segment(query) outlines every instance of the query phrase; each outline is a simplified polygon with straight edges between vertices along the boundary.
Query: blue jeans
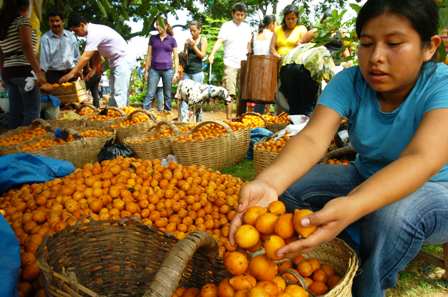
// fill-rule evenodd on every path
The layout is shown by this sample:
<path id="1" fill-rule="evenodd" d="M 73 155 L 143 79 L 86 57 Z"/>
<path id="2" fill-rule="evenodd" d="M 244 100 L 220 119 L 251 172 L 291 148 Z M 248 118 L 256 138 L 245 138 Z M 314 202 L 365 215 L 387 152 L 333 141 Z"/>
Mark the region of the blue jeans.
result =
<path id="1" fill-rule="evenodd" d="M 39 89 L 36 85 L 31 91 L 27 92 L 24 89 L 25 83 L 25 77 L 17 77 L 5 81 L 8 92 L 9 98 L 8 129 L 13 129 L 19 126 L 25 126 L 31 124 L 32 121 L 40 117 L 40 93 Z"/>
<path id="2" fill-rule="evenodd" d="M 186 101 L 180 101 L 180 108 L 179 121 L 184 122 L 188 122 L 189 118 L 189 107 Z M 204 74 L 203 72 L 199 72 L 194 74 L 190 74 L 184 73 L 184 79 L 188 79 L 201 83 L 203 83 L 204 78 Z M 201 122 L 202 120 L 202 105 L 197 107 L 195 116 L 196 118 L 196 122 Z"/>
<path id="3" fill-rule="evenodd" d="M 163 70 L 156 70 L 151 67 L 149 71 L 148 88 L 148 92 L 143 103 L 143 109 L 150 109 L 156 93 L 157 87 L 160 77 L 162 77 L 164 98 L 164 109 L 169 112 L 171 109 L 172 81 L 174 73 L 173 69 Z"/>
<path id="4" fill-rule="evenodd" d="M 349 229 L 360 228 L 360 240 L 359 253 L 361 261 L 360 271 L 354 281 L 353 292 L 353 297 L 385 297 L 385 289 L 395 286 L 398 278 L 398 272 L 402 271 L 418 253 L 424 243 L 439 244 L 448 241 L 448 182 L 427 182 L 415 192 L 400 200 L 368 215 L 352 225 Z M 294 184 L 282 194 L 280 199 L 285 202 L 289 211 L 296 208 L 304 207 L 316 210 L 322 208 L 326 202 L 333 198 L 346 195 L 355 187 L 364 181 L 354 166 L 318 164 L 310 172 Z"/>
<path id="5" fill-rule="evenodd" d="M 163 91 L 163 87 L 159 87 L 158 85 L 156 92 L 156 100 L 157 110 L 159 111 L 163 111 L 164 103 Z"/>
<path id="6" fill-rule="evenodd" d="M 121 62 L 117 66 L 113 68 L 111 67 L 110 83 L 111 89 L 111 96 L 109 105 L 119 107 L 125 107 L 128 103 L 128 94 L 130 81 L 132 70 L 133 64 L 132 66 L 132 61 L 129 61 L 129 58 L 123 58 Z"/>

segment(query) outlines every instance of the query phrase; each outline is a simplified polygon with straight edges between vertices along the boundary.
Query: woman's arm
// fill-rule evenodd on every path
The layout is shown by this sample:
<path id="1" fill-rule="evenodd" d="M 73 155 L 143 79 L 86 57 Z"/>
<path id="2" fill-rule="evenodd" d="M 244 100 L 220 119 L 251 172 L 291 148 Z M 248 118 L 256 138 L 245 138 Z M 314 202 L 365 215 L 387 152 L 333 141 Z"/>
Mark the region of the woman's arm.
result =
<path id="1" fill-rule="evenodd" d="M 317 29 L 311 29 L 313 30 L 306 31 L 303 36 L 300 42 L 301 43 L 307 43 L 311 41 L 314 37 L 316 30 Z"/>
<path id="2" fill-rule="evenodd" d="M 173 48 L 173 52 L 172 55 L 173 53 L 174 66 L 173 64 L 174 68 L 174 72 L 176 72 L 179 68 L 179 59 L 177 51 L 177 48 Z"/>
<path id="3" fill-rule="evenodd" d="M 206 38 L 201 36 L 200 38 L 202 38 L 201 43 L 201 48 L 199 49 L 196 44 L 193 44 L 192 48 L 195 54 L 198 58 L 202 59 L 205 57 L 207 49 L 207 40 Z"/>
<path id="4" fill-rule="evenodd" d="M 446 128 L 448 124 L 448 109 L 440 109 L 427 112 L 413 138 L 407 147 L 396 160 L 376 173 L 352 191 L 345 197 L 336 198 L 327 203 L 323 209 L 301 220 L 303 226 L 314 225 L 319 227 L 316 232 L 306 239 L 293 242 L 279 251 L 280 255 L 312 248 L 335 237 L 350 224 L 370 213 L 375 211 L 406 197 L 417 190 L 434 175 L 439 172 L 442 167 L 448 163 L 448 132 Z"/>
<path id="5" fill-rule="evenodd" d="M 40 85 L 46 82 L 45 75 L 40 68 L 39 61 L 38 63 L 37 57 L 34 52 L 32 41 L 32 30 L 30 26 L 25 25 L 19 27 L 19 32 L 22 48 L 25 56 L 27 60 L 30 64 L 37 78 L 39 86 Z"/>
<path id="6" fill-rule="evenodd" d="M 274 32 L 271 39 L 270 49 L 270 53 L 275 56 L 279 58 L 280 58 L 280 56 L 277 51 L 276 48 L 276 35 Z"/>
<path id="7" fill-rule="evenodd" d="M 147 53 L 146 58 L 144 70 L 144 79 L 147 80 L 148 76 L 148 72 L 151 67 L 152 51 L 152 46 L 150 45 L 148 45 Z"/>

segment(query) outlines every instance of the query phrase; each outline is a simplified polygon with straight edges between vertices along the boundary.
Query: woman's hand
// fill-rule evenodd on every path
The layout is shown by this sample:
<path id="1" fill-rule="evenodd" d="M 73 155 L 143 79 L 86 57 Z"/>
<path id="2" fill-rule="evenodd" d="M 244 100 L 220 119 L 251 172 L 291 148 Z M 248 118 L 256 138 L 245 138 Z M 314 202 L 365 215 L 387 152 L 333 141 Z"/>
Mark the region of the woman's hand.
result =
<path id="1" fill-rule="evenodd" d="M 43 84 L 47 83 L 46 77 L 44 72 L 43 71 L 39 71 L 36 75 L 37 81 L 37 85 L 40 86 L 45 85 Z"/>
<path id="2" fill-rule="evenodd" d="M 349 225 L 355 221 L 360 217 L 359 212 L 354 201 L 346 197 L 340 197 L 331 200 L 319 211 L 303 218 L 301 222 L 303 226 L 313 225 L 317 227 L 316 231 L 307 238 L 292 242 L 278 250 L 277 254 L 282 257 L 289 255 L 294 255 L 300 252 L 305 252 L 318 246 L 322 243 L 327 242 L 333 239 L 343 230 Z"/>
<path id="3" fill-rule="evenodd" d="M 232 221 L 230 227 L 229 237 L 232 244 L 234 243 L 234 235 L 239 226 L 241 226 L 242 222 L 242 216 L 247 209 L 253 206 L 259 206 L 266 207 L 272 202 L 278 200 L 278 196 L 274 188 L 265 182 L 260 180 L 255 180 L 243 186 L 240 192 L 240 198 L 239 205 L 237 211 L 238 213 Z"/>

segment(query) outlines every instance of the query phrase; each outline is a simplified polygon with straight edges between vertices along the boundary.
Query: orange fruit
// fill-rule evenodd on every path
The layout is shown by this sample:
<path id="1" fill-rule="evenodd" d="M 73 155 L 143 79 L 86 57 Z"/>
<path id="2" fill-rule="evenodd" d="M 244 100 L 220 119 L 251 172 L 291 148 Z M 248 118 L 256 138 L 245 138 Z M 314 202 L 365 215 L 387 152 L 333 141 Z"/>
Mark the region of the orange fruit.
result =
<path id="1" fill-rule="evenodd" d="M 233 275 L 240 275 L 246 272 L 246 271 L 248 267 L 248 260 L 246 254 L 236 251 L 228 253 L 227 253 L 224 258 L 224 265 L 229 272 Z"/>
<path id="2" fill-rule="evenodd" d="M 280 292 L 280 290 L 276 283 L 273 282 L 275 281 L 261 281 L 256 284 L 256 287 L 261 287 L 269 296 L 273 297 L 277 296 Z"/>
<path id="3" fill-rule="evenodd" d="M 231 285 L 234 290 L 238 291 L 243 290 L 247 290 L 252 288 L 256 285 L 256 281 L 252 276 L 245 274 L 241 275 L 235 276 L 229 279 L 229 284 Z"/>
<path id="4" fill-rule="evenodd" d="M 308 226 L 302 226 L 301 221 L 301 219 L 313 213 L 314 212 L 308 209 L 296 209 L 294 213 L 293 221 L 296 232 L 300 234 L 301 236 L 305 238 L 312 234 L 317 228 L 317 227 L 312 225 Z"/>
<path id="5" fill-rule="evenodd" d="M 268 257 L 273 260 L 277 260 L 281 258 L 275 253 L 282 247 L 285 246 L 285 242 L 282 238 L 282 237 L 275 235 L 270 235 L 264 242 L 264 247 L 267 257 Z"/>
<path id="6" fill-rule="evenodd" d="M 229 282 L 229 279 L 224 279 L 219 283 L 218 290 L 218 296 L 221 297 L 234 297 L 235 291 Z"/>
<path id="7" fill-rule="evenodd" d="M 288 285 L 285 290 L 285 293 L 289 294 L 292 297 L 308 297 L 309 295 L 307 291 L 303 288 L 297 285 Z"/>
<path id="8" fill-rule="evenodd" d="M 293 214 L 289 213 L 288 213 L 280 215 L 277 221 L 274 228 L 274 232 L 278 235 L 284 239 L 286 239 L 291 237 L 295 234 L 294 233 Z"/>
<path id="9" fill-rule="evenodd" d="M 216 285 L 212 283 L 208 283 L 202 287 L 199 296 L 202 297 L 217 297 L 218 295 L 218 289 Z"/>
<path id="10" fill-rule="evenodd" d="M 265 291 L 263 287 L 259 287 L 257 286 L 249 290 L 248 297 L 269 297 L 272 295 L 270 295 Z"/>
<path id="11" fill-rule="evenodd" d="M 263 281 L 269 281 L 273 280 L 276 275 L 277 275 L 278 269 L 277 265 L 265 256 L 257 256 L 253 258 L 252 258 L 249 263 L 249 273 L 253 276 L 258 280 Z"/>
<path id="12" fill-rule="evenodd" d="M 333 267 L 327 264 L 322 264 L 320 268 L 326 273 L 328 277 L 333 276 L 331 275 L 335 275 L 335 271 L 334 271 Z"/>
<path id="13" fill-rule="evenodd" d="M 252 207 L 251 207 L 244 213 L 243 218 L 243 223 L 245 224 L 254 225 L 258 217 L 263 214 L 267 212 L 266 208 L 265 208 L 258 206 L 254 206 Z"/>
<path id="14" fill-rule="evenodd" d="M 271 213 L 266 213 L 259 216 L 256 221 L 255 224 L 256 229 L 261 233 L 267 235 L 273 234 L 274 232 L 275 225 L 279 217 Z"/>
<path id="15" fill-rule="evenodd" d="M 283 202 L 279 201 L 274 201 L 269 204 L 268 209 L 269 212 L 274 214 L 277 215 L 281 215 L 285 213 L 286 211 L 286 207 Z"/>
<path id="16" fill-rule="evenodd" d="M 304 277 L 308 277 L 312 275 L 313 271 L 312 265 L 307 261 L 301 261 L 297 267 L 297 271 Z"/>
<path id="17" fill-rule="evenodd" d="M 308 289 L 314 294 L 317 295 L 322 295 L 328 292 L 328 288 L 325 283 L 317 281 L 314 281 L 310 286 Z"/>
<path id="18" fill-rule="evenodd" d="M 313 272 L 312 277 L 313 281 L 317 281 L 321 282 L 326 283 L 326 282 L 328 278 L 327 274 L 321 269 L 318 269 Z"/>
<path id="19" fill-rule="evenodd" d="M 329 287 L 329 288 L 333 288 L 337 285 L 338 285 L 341 279 L 338 275 L 334 274 L 334 275 L 329 276 L 327 282 L 327 283 Z"/>

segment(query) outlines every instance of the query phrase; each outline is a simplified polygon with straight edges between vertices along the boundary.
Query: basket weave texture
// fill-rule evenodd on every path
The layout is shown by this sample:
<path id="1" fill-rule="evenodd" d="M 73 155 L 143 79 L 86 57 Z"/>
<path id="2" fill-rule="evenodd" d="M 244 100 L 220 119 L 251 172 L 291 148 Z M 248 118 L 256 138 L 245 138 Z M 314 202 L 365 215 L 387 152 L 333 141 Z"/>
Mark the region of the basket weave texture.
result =
<path id="1" fill-rule="evenodd" d="M 355 251 L 342 240 L 336 238 L 336 239 L 322 244 L 313 250 L 304 254 L 304 258 L 317 258 L 323 263 L 329 264 L 334 267 L 335 271 L 342 276 L 341 280 L 337 286 L 321 297 L 352 297 L 352 288 L 353 280 L 359 267 L 359 261 Z"/>
<path id="2" fill-rule="evenodd" d="M 45 239 L 38 250 L 38 264 L 43 273 L 44 286 L 48 296 L 62 297 L 69 296 L 132 296 L 171 297 L 173 292 L 179 285 L 185 287 L 199 287 L 209 282 L 217 282 L 227 276 L 223 264 L 216 259 L 217 251 L 217 244 L 206 232 L 194 232 L 188 235 L 184 240 L 178 241 L 174 238 L 134 220 L 123 220 L 121 221 L 92 221 L 86 224 L 81 224 L 70 227 Z"/>
<path id="3" fill-rule="evenodd" d="M 259 174 L 263 169 L 267 167 L 278 157 L 279 153 L 275 152 L 272 152 L 260 149 L 261 148 L 257 145 L 258 143 L 254 145 L 254 165 L 256 172 L 256 174 Z M 269 138 L 262 139 L 260 143 L 269 140 Z"/>
<path id="4" fill-rule="evenodd" d="M 160 121 L 157 125 L 150 128 L 147 133 L 145 133 L 139 136 L 129 137 L 125 138 L 123 142 L 128 146 L 136 153 L 139 158 L 151 160 L 152 159 L 162 159 L 173 152 L 172 150 L 171 139 L 173 137 L 162 137 L 155 140 L 149 141 L 142 141 L 146 137 L 154 133 L 158 133 L 163 126 L 167 126 L 169 128 L 173 131 L 176 136 L 180 133 L 174 124 L 164 121 Z"/>
<path id="5" fill-rule="evenodd" d="M 174 139 L 172 143 L 173 151 L 179 163 L 186 165 L 202 165 L 215 170 L 231 166 L 236 162 L 232 150 L 232 143 L 236 140 L 233 132 L 229 126 L 223 122 L 213 121 L 204 121 L 199 124 L 188 133 L 193 133 L 201 127 L 211 124 L 216 124 L 220 125 L 226 129 L 227 133 L 217 137 L 200 141 L 195 141 L 179 142 Z"/>

